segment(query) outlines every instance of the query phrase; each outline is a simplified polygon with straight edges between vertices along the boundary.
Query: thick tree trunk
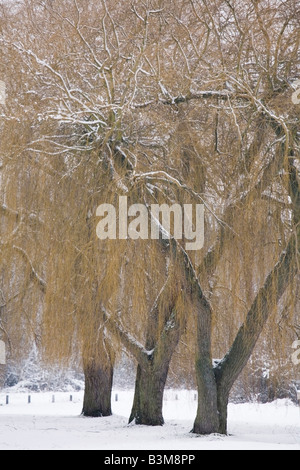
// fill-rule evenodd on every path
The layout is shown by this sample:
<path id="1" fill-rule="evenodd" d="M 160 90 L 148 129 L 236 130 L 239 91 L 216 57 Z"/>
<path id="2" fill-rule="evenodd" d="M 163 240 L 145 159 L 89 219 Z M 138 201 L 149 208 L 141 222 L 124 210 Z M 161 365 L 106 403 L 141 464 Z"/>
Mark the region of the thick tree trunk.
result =
<path id="1" fill-rule="evenodd" d="M 218 390 L 218 401 L 220 416 L 223 416 L 221 425 L 222 433 L 227 433 L 227 425 L 224 421 L 226 417 L 225 405 L 228 404 L 228 399 L 231 388 L 246 365 L 252 353 L 271 312 L 273 307 L 272 302 L 268 299 L 272 298 L 271 294 L 275 287 L 277 304 L 296 274 L 297 271 L 295 259 L 296 249 L 296 235 L 300 242 L 300 227 L 298 227 L 297 234 L 292 236 L 286 250 L 282 254 L 279 261 L 271 272 L 267 278 L 265 283 L 258 293 L 251 307 L 244 323 L 240 329 L 233 344 L 231 349 L 221 362 L 215 369 L 215 373 Z"/>
<path id="2" fill-rule="evenodd" d="M 157 320 L 157 307 L 152 311 L 152 315 L 148 325 L 148 337 L 145 351 L 140 358 L 137 372 L 134 402 L 129 422 L 135 421 L 137 425 L 161 426 L 164 424 L 163 413 L 163 396 L 171 360 L 177 346 L 182 333 L 182 325 L 174 312 L 169 313 L 168 322 L 166 318 L 165 327 L 156 342 L 152 336 L 154 330 L 158 327 L 152 322 Z"/>
<path id="3" fill-rule="evenodd" d="M 145 367 L 138 366 L 136 381 L 135 394 L 133 406 L 129 422 L 130 423 L 134 421 L 137 425 L 160 426 L 164 425 L 164 420 L 162 412 L 163 406 L 163 396 L 169 367 L 169 363 L 161 364 L 161 367 L 154 370 L 150 360 L 149 362 L 149 367 L 145 368 Z"/>
<path id="4" fill-rule="evenodd" d="M 162 411 L 164 390 L 168 374 L 170 363 L 186 324 L 184 318 L 179 318 L 176 309 L 176 298 L 170 297 L 164 303 L 166 291 L 170 295 L 168 290 L 169 286 L 172 281 L 168 280 L 158 297 L 149 314 L 147 328 L 145 348 L 129 334 L 115 321 L 110 319 L 110 316 L 106 313 L 107 328 L 111 328 L 112 334 L 116 330 L 124 346 L 130 351 L 137 361 L 138 365 L 134 401 L 129 421 L 138 424 L 153 426 L 162 426 L 164 422 Z"/>
<path id="5" fill-rule="evenodd" d="M 227 435 L 228 417 L 229 392 L 226 392 L 222 390 L 218 389 L 217 392 L 217 402 L 218 410 L 219 426 L 218 433 L 220 434 Z"/>
<path id="6" fill-rule="evenodd" d="M 85 387 L 84 400 L 82 414 L 88 417 L 99 417 L 110 416 L 112 415 L 111 400 L 113 380 L 113 365 L 109 364 L 101 365 L 93 359 L 89 362 L 85 362 L 84 366 L 85 382 Z"/>
<path id="7" fill-rule="evenodd" d="M 227 410 L 230 392 L 233 385 L 246 365 L 262 332 L 274 305 L 274 300 L 278 303 L 297 272 L 297 267 L 295 259 L 300 240 L 300 225 L 290 239 L 287 248 L 282 254 L 279 261 L 274 267 L 267 278 L 264 285 L 259 291 L 249 311 L 244 323 L 241 327 L 230 350 L 221 362 L 213 369 L 211 355 L 211 312 L 209 304 L 202 296 L 200 289 L 197 301 L 197 310 L 198 348 L 196 366 L 196 370 L 199 394 L 198 411 L 193 431 L 198 434 L 218 433 L 227 434 Z M 276 298 L 272 295 L 276 291 Z"/>
<path id="8" fill-rule="evenodd" d="M 198 363 L 196 367 L 198 390 L 198 409 L 196 419 L 194 424 L 193 433 L 202 435 L 213 434 L 220 434 L 227 435 L 229 393 L 231 391 L 226 391 L 219 387 L 212 367 L 208 363 L 206 366 L 202 366 Z"/>
<path id="9" fill-rule="evenodd" d="M 195 303 L 197 310 L 197 347 L 196 374 L 198 390 L 198 409 L 193 431 L 195 433 L 204 435 L 219 432 L 219 418 L 217 396 L 217 385 L 214 372 L 211 351 L 212 321 L 212 313 L 210 305 L 204 296 L 198 282 L 197 282 L 194 289 Z"/>
<path id="10" fill-rule="evenodd" d="M 199 359 L 196 364 L 196 372 L 198 391 L 198 408 L 193 430 L 192 433 L 204 435 L 215 433 L 219 433 L 220 429 L 219 424 L 219 417 L 217 399 L 217 391 L 216 384 L 211 361 L 210 363 L 204 360 Z"/>

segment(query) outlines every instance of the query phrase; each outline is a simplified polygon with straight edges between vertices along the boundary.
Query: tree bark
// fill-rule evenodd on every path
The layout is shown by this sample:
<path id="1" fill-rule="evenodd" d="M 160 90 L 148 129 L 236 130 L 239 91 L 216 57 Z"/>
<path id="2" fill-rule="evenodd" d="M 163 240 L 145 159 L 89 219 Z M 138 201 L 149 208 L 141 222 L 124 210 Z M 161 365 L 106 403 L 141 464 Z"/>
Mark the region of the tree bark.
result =
<path id="1" fill-rule="evenodd" d="M 218 433 L 223 435 L 227 435 L 228 431 L 227 432 L 228 422 L 228 412 L 229 396 L 229 392 L 226 392 L 222 390 L 217 387 L 217 398 L 218 416 L 219 420 Z"/>
<path id="2" fill-rule="evenodd" d="M 198 359 L 196 363 L 196 374 L 198 390 L 198 405 L 197 414 L 192 432 L 196 434 L 206 435 L 208 434 L 219 433 L 219 420 L 217 396 L 217 390 L 215 378 L 212 365 L 208 358 L 203 357 L 202 359 Z"/>
<path id="3" fill-rule="evenodd" d="M 85 387 L 84 400 L 82 414 L 87 417 L 103 417 L 112 415 L 111 399 L 113 380 L 113 371 L 114 373 L 113 364 L 109 361 L 101 361 L 93 359 L 84 361 Z"/>
<path id="4" fill-rule="evenodd" d="M 212 311 L 209 303 L 204 296 L 198 281 L 195 278 L 194 287 L 194 304 L 196 309 L 197 319 L 197 346 L 196 369 L 196 374 L 198 390 L 198 407 L 196 419 L 194 424 L 193 433 L 206 435 L 219 432 L 219 421 L 217 397 L 217 387 L 214 373 L 211 349 L 212 325 Z"/>
<path id="5" fill-rule="evenodd" d="M 171 296 L 169 289 L 173 282 L 170 276 L 165 285 L 158 296 L 149 314 L 146 332 L 145 347 L 137 341 L 105 310 L 106 325 L 112 333 L 118 335 L 124 346 L 134 357 L 138 363 L 135 390 L 134 401 L 129 421 L 138 424 L 152 426 L 162 426 L 164 422 L 162 410 L 163 406 L 163 395 L 171 360 L 186 325 L 185 318 L 177 314 L 176 307 L 177 296 L 183 291 L 180 287 L 174 298 L 174 288 Z M 167 297 L 164 296 L 167 291 Z"/>
<path id="6" fill-rule="evenodd" d="M 136 381 L 134 401 L 130 418 L 129 423 L 135 420 L 135 424 L 153 426 L 161 426 L 164 424 L 163 413 L 163 396 L 171 360 L 182 334 L 182 325 L 176 316 L 176 312 L 171 310 L 170 314 L 163 330 L 156 341 L 153 336 L 154 330 L 157 330 L 157 321 L 156 314 L 152 315 L 148 327 L 148 339 L 146 343 L 146 349 L 138 365 Z"/>
<path id="7" fill-rule="evenodd" d="M 136 381 L 134 401 L 129 421 L 129 423 L 135 421 L 135 424 L 139 425 L 158 426 L 164 426 L 163 409 L 163 396 L 169 367 L 169 363 L 164 363 L 158 368 L 154 368 L 150 359 L 148 367 L 142 367 L 138 365 Z"/>

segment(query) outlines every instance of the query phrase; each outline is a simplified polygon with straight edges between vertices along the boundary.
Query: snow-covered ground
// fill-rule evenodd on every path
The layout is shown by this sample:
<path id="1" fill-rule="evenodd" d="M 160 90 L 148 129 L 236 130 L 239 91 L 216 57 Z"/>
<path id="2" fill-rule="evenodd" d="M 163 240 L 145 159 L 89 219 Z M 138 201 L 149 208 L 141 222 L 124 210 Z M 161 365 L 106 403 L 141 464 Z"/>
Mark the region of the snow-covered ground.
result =
<path id="1" fill-rule="evenodd" d="M 28 393 L 10 393 L 10 405 L 5 404 L 5 393 L 0 393 L 0 450 L 92 449 L 115 450 L 178 450 L 227 449 L 300 450 L 300 409 L 288 401 L 282 400 L 266 405 L 251 404 L 229 405 L 229 436 L 214 435 L 203 437 L 190 434 L 196 411 L 195 391 L 167 391 L 165 395 L 164 410 L 166 426 L 152 428 L 127 424 L 134 392 L 124 391 L 114 391 L 113 417 L 92 419 L 80 417 L 83 392 L 72 393 L 74 401 L 70 402 L 70 393 L 55 393 L 55 403 L 52 403 L 53 392 L 31 394 L 31 404 L 28 404 Z M 119 401 L 114 401 L 117 392 Z"/>

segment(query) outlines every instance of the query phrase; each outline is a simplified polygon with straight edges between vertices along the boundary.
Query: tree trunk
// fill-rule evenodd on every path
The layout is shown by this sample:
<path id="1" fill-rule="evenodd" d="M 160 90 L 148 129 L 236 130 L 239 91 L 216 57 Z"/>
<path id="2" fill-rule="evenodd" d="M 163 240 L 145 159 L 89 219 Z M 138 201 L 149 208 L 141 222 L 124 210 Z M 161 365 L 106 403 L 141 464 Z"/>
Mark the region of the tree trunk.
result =
<path id="1" fill-rule="evenodd" d="M 135 421 L 136 424 L 155 426 L 162 426 L 164 423 L 162 412 L 163 404 L 163 395 L 171 360 L 185 327 L 186 323 L 184 318 L 179 318 L 176 309 L 176 298 L 167 298 L 166 304 L 162 301 L 168 288 L 168 281 L 160 293 L 149 314 L 147 328 L 145 348 L 129 334 L 115 320 L 111 320 L 106 311 L 106 324 L 113 334 L 116 331 L 123 344 L 132 354 L 135 358 L 138 364 L 134 401 L 129 422 Z"/>
<path id="2" fill-rule="evenodd" d="M 216 377 L 212 378 L 212 372 L 214 376 L 214 371 L 212 367 L 209 367 L 209 364 L 202 366 L 198 363 L 196 365 L 196 369 L 198 389 L 198 410 L 192 433 L 203 435 L 212 434 L 216 433 L 226 435 L 227 433 L 228 411 L 229 396 L 230 390 L 225 390 L 218 386 Z"/>
<path id="3" fill-rule="evenodd" d="M 113 377 L 113 364 L 100 364 L 93 359 L 92 360 L 84 363 L 85 385 L 84 401 L 82 415 L 89 417 L 99 417 L 110 416 L 112 415 L 111 400 Z"/>
<path id="4" fill-rule="evenodd" d="M 217 385 L 215 377 L 212 359 L 211 350 L 212 322 L 212 313 L 210 305 L 204 296 L 198 282 L 196 282 L 194 291 L 197 313 L 197 347 L 196 374 L 198 390 L 198 409 L 196 419 L 194 424 L 193 433 L 206 435 L 219 432 L 219 418 L 217 396 Z"/>
<path id="5" fill-rule="evenodd" d="M 148 337 L 146 347 L 146 351 L 140 358 L 137 372 L 134 402 L 129 422 L 135 421 L 136 424 L 155 426 L 162 426 L 164 422 L 162 411 L 163 407 L 163 396 L 171 360 L 182 334 L 182 325 L 178 319 L 176 313 L 171 311 L 168 318 L 165 322 L 165 326 L 158 339 L 155 342 L 152 333 L 151 328 L 157 326 L 152 323 L 154 319 L 157 320 L 157 304 L 149 320 L 148 327 Z"/>
<path id="6" fill-rule="evenodd" d="M 198 391 L 198 407 L 197 414 L 192 433 L 205 435 L 219 432 L 219 418 L 217 402 L 217 392 L 216 383 L 213 371 L 212 364 L 205 361 L 198 360 L 196 364 L 196 372 Z"/>
<path id="7" fill-rule="evenodd" d="M 218 408 L 219 426 L 218 433 L 220 434 L 227 435 L 228 415 L 229 394 L 230 393 L 218 388 L 217 393 L 217 404 Z"/>
<path id="8" fill-rule="evenodd" d="M 278 303 L 297 272 L 297 267 L 295 258 L 300 241 L 300 224 L 295 232 L 291 237 L 286 249 L 282 254 L 278 262 L 270 273 L 263 286 L 259 291 L 249 311 L 244 323 L 239 330 L 231 349 L 217 366 L 213 369 L 211 354 L 211 320 L 212 314 L 210 306 L 203 296 L 199 285 L 196 301 L 197 317 L 197 342 L 198 348 L 196 366 L 196 371 L 199 394 L 198 395 L 198 411 L 193 432 L 199 434 L 219 433 L 227 434 L 227 410 L 230 392 L 233 385 L 246 365 L 262 332 L 274 305 L 274 300 Z M 276 298 L 271 294 L 276 291 Z"/>
<path id="9" fill-rule="evenodd" d="M 163 407 L 163 400 L 164 390 L 168 373 L 169 363 L 162 364 L 161 367 L 154 368 L 149 360 L 149 366 L 145 368 L 145 367 L 138 366 L 136 381 L 134 402 L 129 422 L 130 423 L 134 421 L 137 425 L 162 426 L 164 422 L 162 411 Z"/>

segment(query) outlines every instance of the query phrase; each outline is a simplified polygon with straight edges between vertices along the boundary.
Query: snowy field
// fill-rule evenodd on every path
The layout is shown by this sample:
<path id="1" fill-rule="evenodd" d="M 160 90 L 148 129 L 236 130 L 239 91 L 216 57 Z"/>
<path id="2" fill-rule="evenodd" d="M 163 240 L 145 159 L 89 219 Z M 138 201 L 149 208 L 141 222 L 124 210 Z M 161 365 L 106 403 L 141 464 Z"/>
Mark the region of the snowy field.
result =
<path id="1" fill-rule="evenodd" d="M 31 404 L 28 404 L 28 395 L 24 393 L 12 393 L 9 397 L 10 403 L 7 407 L 5 394 L 0 393 L 0 450 L 82 450 L 149 450 L 230 450 L 249 449 L 272 450 L 300 450 L 300 409 L 290 402 L 283 400 L 264 405 L 253 404 L 229 405 L 229 437 L 215 435 L 201 437 L 190 434 L 196 412 L 195 392 L 181 391 L 167 391 L 165 395 L 164 412 L 166 423 L 164 427 L 151 428 L 132 425 L 128 426 L 127 422 L 133 397 L 133 392 L 123 391 L 114 391 L 113 417 L 92 419 L 80 416 L 83 396 L 82 392 L 72 393 L 74 401 L 70 402 L 70 393 L 55 393 L 55 403 L 52 403 L 53 393 L 31 394 Z M 119 401 L 114 401 L 117 392 Z"/>

